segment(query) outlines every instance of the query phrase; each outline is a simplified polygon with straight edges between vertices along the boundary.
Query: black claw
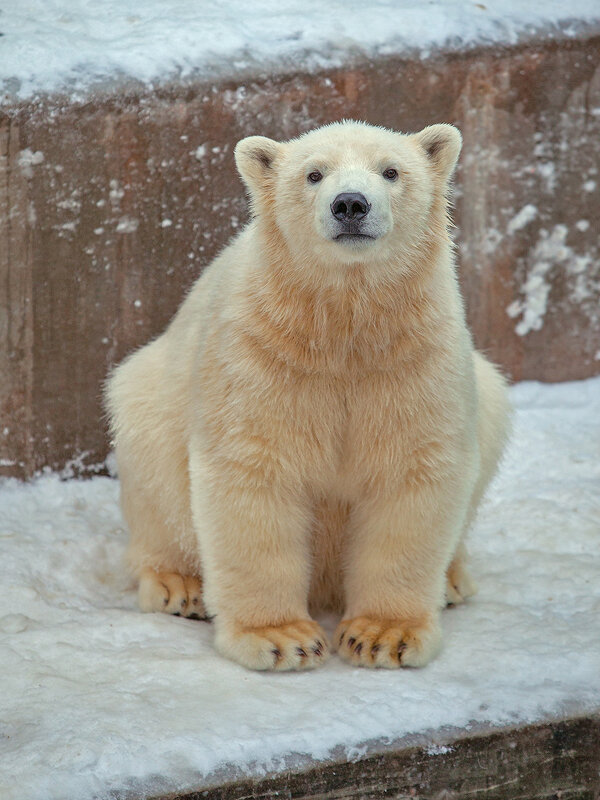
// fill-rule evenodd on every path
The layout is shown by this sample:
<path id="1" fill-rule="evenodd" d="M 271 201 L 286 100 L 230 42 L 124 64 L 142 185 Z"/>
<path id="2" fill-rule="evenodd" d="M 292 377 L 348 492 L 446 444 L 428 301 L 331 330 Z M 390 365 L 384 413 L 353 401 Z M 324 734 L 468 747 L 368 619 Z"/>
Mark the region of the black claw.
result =
<path id="1" fill-rule="evenodd" d="M 352 648 L 356 641 L 357 640 L 353 637 L 350 637 L 347 643 L 348 647 Z"/>
<path id="2" fill-rule="evenodd" d="M 362 649 L 362 643 L 359 642 L 359 643 L 354 650 L 354 652 L 357 656 L 358 655 L 361 653 Z"/>
<path id="3" fill-rule="evenodd" d="M 402 662 L 402 656 L 407 647 L 406 643 L 402 641 L 401 640 L 398 644 L 397 651 L 397 656 L 400 663 Z"/>
<path id="4" fill-rule="evenodd" d="M 275 658 L 277 662 L 281 657 L 281 651 L 277 648 L 276 648 L 272 650 L 272 654 L 276 657 Z"/>
<path id="5" fill-rule="evenodd" d="M 377 656 L 376 655 L 379 651 L 381 646 L 378 644 L 376 644 L 371 647 L 371 656 L 373 657 Z"/>
<path id="6" fill-rule="evenodd" d="M 303 658 L 307 657 L 307 654 L 305 650 L 301 647 L 297 647 L 296 650 L 297 654 L 301 656 Z"/>
<path id="7" fill-rule="evenodd" d="M 321 656 L 325 648 L 324 644 L 320 640 L 316 640 L 313 644 L 312 650 L 316 655 Z"/>
<path id="8" fill-rule="evenodd" d="M 345 632 L 343 632 L 340 637 L 339 640 L 339 646 L 341 646 L 343 642 L 345 636 Z"/>

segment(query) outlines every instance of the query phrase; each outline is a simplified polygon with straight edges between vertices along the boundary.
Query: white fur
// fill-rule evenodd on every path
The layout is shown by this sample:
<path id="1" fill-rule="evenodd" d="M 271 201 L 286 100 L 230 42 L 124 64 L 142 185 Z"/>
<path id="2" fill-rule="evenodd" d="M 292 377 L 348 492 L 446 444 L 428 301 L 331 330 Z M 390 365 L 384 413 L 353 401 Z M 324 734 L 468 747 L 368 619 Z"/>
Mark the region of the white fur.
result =
<path id="1" fill-rule="evenodd" d="M 123 511 L 131 533 L 130 562 L 141 579 L 141 607 L 188 614 L 202 578 L 206 610 L 214 617 L 216 647 L 226 656 L 257 670 L 314 667 L 326 658 L 326 636 L 308 613 L 323 607 L 345 612 L 333 642 L 342 657 L 362 666 L 423 666 L 440 648 L 439 612 L 445 601 L 460 602 L 475 591 L 465 567 L 464 536 L 499 459 L 508 429 L 508 406 L 503 378 L 473 347 L 466 327 L 447 230 L 447 188 L 460 148 L 460 133 L 449 125 L 435 125 L 412 137 L 350 121 L 325 127 L 283 144 L 255 136 L 238 143 L 235 159 L 251 195 L 255 218 L 204 272 L 163 335 L 128 358 L 113 374 L 106 389 L 122 486 Z M 374 239 L 338 242 L 330 206 L 339 191 L 360 191 L 372 206 L 364 222 Z M 387 181 L 382 172 L 393 166 L 399 180 Z M 316 169 L 324 175 L 316 185 L 306 179 Z"/>

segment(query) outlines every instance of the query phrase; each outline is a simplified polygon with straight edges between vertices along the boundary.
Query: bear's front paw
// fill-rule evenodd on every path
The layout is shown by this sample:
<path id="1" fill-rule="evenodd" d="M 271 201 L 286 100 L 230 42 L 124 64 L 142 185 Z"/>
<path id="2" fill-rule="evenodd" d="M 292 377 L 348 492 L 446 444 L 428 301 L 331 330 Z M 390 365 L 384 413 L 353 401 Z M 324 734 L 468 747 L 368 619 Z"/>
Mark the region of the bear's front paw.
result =
<path id="1" fill-rule="evenodd" d="M 250 669 L 263 670 L 275 670 L 279 671 L 312 669 L 323 664 L 329 656 L 329 650 L 325 633 L 317 623 L 311 620 L 300 620 L 282 625 L 239 629 L 233 633 L 229 630 L 217 631 L 215 642 L 218 652 Z"/>
<path id="2" fill-rule="evenodd" d="M 418 620 L 382 619 L 371 617 L 359 617 L 352 619 L 344 620 L 339 624 L 334 637 L 334 642 L 340 656 L 354 665 L 375 668 L 421 667 L 425 665 L 438 653 L 441 646 L 441 632 L 437 620 L 430 617 Z"/>

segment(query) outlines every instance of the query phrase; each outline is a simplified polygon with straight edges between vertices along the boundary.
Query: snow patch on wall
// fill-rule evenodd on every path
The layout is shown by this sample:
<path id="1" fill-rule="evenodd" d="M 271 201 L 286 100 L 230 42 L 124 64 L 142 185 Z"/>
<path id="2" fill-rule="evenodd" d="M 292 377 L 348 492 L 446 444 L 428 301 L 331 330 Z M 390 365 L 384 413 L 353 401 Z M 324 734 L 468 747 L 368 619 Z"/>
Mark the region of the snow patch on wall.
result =
<path id="1" fill-rule="evenodd" d="M 427 755 L 442 755 L 447 754 L 454 751 L 454 747 L 450 746 L 433 744 L 426 748 Z"/>
<path id="2" fill-rule="evenodd" d="M 540 230 L 540 237 L 532 254 L 533 265 L 530 269 L 525 282 L 521 289 L 524 298 L 515 301 L 508 306 L 507 313 L 512 319 L 522 314 L 522 318 L 515 328 L 517 334 L 523 336 L 533 330 L 541 330 L 543 323 L 543 319 L 547 309 L 548 296 L 550 292 L 550 284 L 546 279 L 548 274 L 554 265 L 562 263 L 569 257 L 569 249 L 565 244 L 568 231 L 566 225 L 556 225 L 550 234 L 544 229 Z"/>
<path id="3" fill-rule="evenodd" d="M 541 176 L 545 183 L 545 188 L 546 192 L 550 193 L 554 192 L 556 184 L 556 168 L 554 162 L 547 162 L 539 163 L 536 168 L 539 175 Z"/>
<path id="4" fill-rule="evenodd" d="M 511 219 L 507 226 L 507 233 L 511 235 L 527 226 L 532 221 L 536 218 L 538 211 L 536 206 L 531 204 L 527 204 Z"/>
<path id="5" fill-rule="evenodd" d="M 32 227 L 36 224 L 37 220 L 37 215 L 33 201 L 29 201 L 27 207 L 27 221 L 30 227 Z"/>
<path id="6" fill-rule="evenodd" d="M 497 229 L 493 227 L 489 227 L 486 231 L 482 244 L 483 251 L 486 255 L 490 255 L 496 252 L 497 249 L 503 239 L 502 233 Z"/>
<path id="7" fill-rule="evenodd" d="M 540 229 L 537 242 L 530 256 L 531 265 L 528 271 L 526 279 L 520 290 L 522 297 L 512 302 L 506 310 L 511 318 L 522 317 L 514 329 L 519 336 L 524 336 L 532 331 L 537 331 L 542 328 L 545 315 L 548 309 L 548 302 L 555 270 L 560 269 L 565 272 L 570 285 L 569 298 L 579 306 L 589 299 L 593 301 L 600 289 L 600 277 L 597 264 L 589 253 L 579 254 L 567 244 L 568 228 L 565 224 L 557 224 L 551 231 Z M 597 313 L 592 308 L 592 314 Z"/>
<path id="8" fill-rule="evenodd" d="M 119 206 L 120 202 L 124 195 L 124 190 L 116 179 L 111 179 L 109 183 L 109 198 L 111 203 L 113 207 L 117 208 Z"/>
<path id="9" fill-rule="evenodd" d="M 33 152 L 29 147 L 19 152 L 18 163 L 24 175 L 28 179 L 32 179 L 34 175 L 33 167 L 42 164 L 44 161 L 44 154 L 40 151 Z"/>
<path id="10" fill-rule="evenodd" d="M 138 229 L 139 225 L 139 220 L 128 216 L 122 216 L 118 222 L 116 229 L 116 233 L 127 234 L 134 233 Z"/>

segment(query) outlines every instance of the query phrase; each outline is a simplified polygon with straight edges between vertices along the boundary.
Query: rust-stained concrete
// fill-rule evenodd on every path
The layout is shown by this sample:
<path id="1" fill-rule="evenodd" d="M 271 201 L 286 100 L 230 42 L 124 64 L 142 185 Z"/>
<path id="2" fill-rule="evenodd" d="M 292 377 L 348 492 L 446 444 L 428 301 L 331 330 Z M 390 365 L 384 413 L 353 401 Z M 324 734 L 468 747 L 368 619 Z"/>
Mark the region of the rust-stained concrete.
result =
<path id="1" fill-rule="evenodd" d="M 111 364 L 164 328 L 187 289 L 208 262 L 247 219 L 243 190 L 234 168 L 232 150 L 238 138 L 255 133 L 285 139 L 328 121 L 352 117 L 410 132 L 439 120 L 458 124 L 465 138 L 457 180 L 456 215 L 461 278 L 475 340 L 516 380 L 530 378 L 552 381 L 582 378 L 600 372 L 600 271 L 598 259 L 600 100 L 600 38 L 435 56 L 424 62 L 394 58 L 314 75 L 262 76 L 239 83 L 166 86 L 157 91 L 128 89 L 92 96 L 85 102 L 56 97 L 2 109 L 0 124 L 0 473 L 26 477 L 47 466 L 57 470 L 74 461 L 76 471 L 89 471 L 104 461 L 108 448 L 101 408 L 101 384 Z"/>

